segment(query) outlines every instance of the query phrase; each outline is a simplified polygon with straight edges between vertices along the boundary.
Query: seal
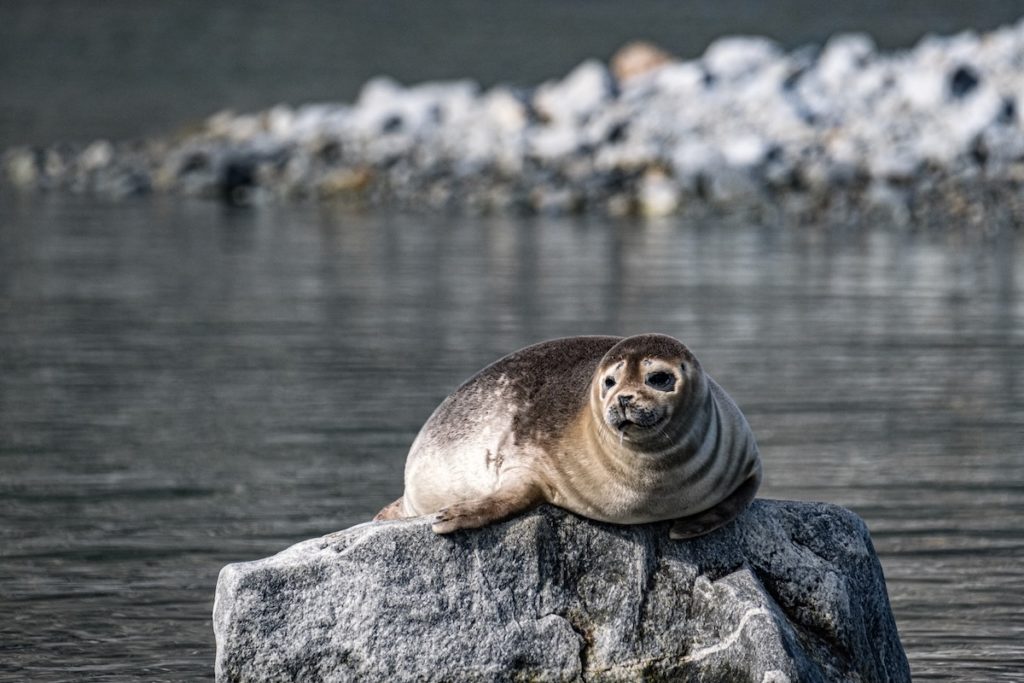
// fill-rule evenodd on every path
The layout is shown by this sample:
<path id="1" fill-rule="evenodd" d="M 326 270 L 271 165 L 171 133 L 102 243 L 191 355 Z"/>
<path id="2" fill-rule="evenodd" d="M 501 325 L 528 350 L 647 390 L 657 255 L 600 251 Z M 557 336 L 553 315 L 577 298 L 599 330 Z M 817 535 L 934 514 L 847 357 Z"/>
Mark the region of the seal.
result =
<path id="1" fill-rule="evenodd" d="M 377 513 L 377 520 L 433 515 L 432 530 L 442 534 L 498 522 L 546 502 L 595 520 L 624 524 L 675 520 L 669 531 L 672 539 L 700 536 L 733 520 L 752 502 L 762 479 L 761 461 L 753 433 L 737 405 L 705 371 L 690 350 L 675 338 L 657 333 L 629 337 L 585 336 L 551 340 L 521 349 L 484 368 L 443 401 L 424 425 L 412 445 L 406 461 L 403 496 Z"/>

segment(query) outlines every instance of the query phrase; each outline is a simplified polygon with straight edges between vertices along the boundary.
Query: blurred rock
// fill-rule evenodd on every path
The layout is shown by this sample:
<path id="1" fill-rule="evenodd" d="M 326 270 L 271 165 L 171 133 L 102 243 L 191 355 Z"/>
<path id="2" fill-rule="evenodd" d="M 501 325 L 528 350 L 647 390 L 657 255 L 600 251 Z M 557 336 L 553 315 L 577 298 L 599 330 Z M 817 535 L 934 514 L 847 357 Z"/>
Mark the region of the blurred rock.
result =
<path id="1" fill-rule="evenodd" d="M 620 48 L 612 57 L 610 61 L 610 70 L 618 82 L 624 83 L 641 76 L 645 76 L 667 64 L 671 63 L 675 58 L 669 53 L 651 43 L 643 41 L 636 41 L 627 44 Z"/>
<path id="2" fill-rule="evenodd" d="M 100 140 L 91 144 L 83 150 L 80 156 L 80 163 L 83 168 L 88 171 L 93 171 L 107 166 L 114 160 L 114 148 L 110 143 L 104 140 Z"/>
<path id="3" fill-rule="evenodd" d="M 676 212 L 680 202 L 680 189 L 675 181 L 664 170 L 653 168 L 647 171 L 641 179 L 638 191 L 637 202 L 641 214 L 650 217 L 657 217 L 666 216 Z"/>
<path id="4" fill-rule="evenodd" d="M 786 53 L 771 39 L 727 36 L 713 42 L 698 60 L 680 61 L 650 43 L 630 43 L 614 55 L 610 67 L 589 59 L 563 77 L 529 89 L 500 85 L 485 91 L 470 80 L 405 86 L 385 76 L 368 81 L 353 104 L 279 105 L 257 113 L 220 112 L 181 133 L 141 144 L 113 142 L 12 149 L 3 155 L 2 176 L 18 190 L 70 191 L 116 197 L 155 191 L 234 200 L 255 196 L 285 199 L 359 197 L 361 202 L 416 207 L 552 211 L 636 211 L 652 215 L 683 211 L 703 200 L 730 205 L 787 202 L 798 208 L 831 203 L 831 196 L 842 193 L 844 205 L 872 204 L 872 196 L 889 195 L 877 187 L 893 184 L 908 216 L 918 216 L 926 194 L 930 215 L 948 199 L 951 209 L 967 203 L 992 204 L 983 197 L 995 187 L 1014 208 L 1024 177 L 1024 126 L 1019 111 L 1024 82 L 1024 26 L 1024 21 L 982 35 L 969 31 L 946 37 L 926 36 L 913 49 L 884 53 L 864 34 L 838 34 L 819 49 L 812 46 Z M 908 192 L 910 184 L 943 191 Z"/>
<path id="5" fill-rule="evenodd" d="M 706 50 L 702 60 L 712 79 L 730 81 L 750 76 L 782 57 L 782 49 L 773 41 L 767 38 L 739 36 L 716 39 Z"/>
<path id="6" fill-rule="evenodd" d="M 545 120 L 560 125 L 578 125 L 582 123 L 600 107 L 609 101 L 614 93 L 614 86 L 610 74 L 605 66 L 596 60 L 588 60 L 579 65 L 561 81 L 544 83 L 539 87 L 534 97 L 534 107 Z"/>
<path id="7" fill-rule="evenodd" d="M 31 189 L 36 186 L 39 176 L 39 167 L 36 152 L 30 149 L 22 148 L 14 148 L 6 153 L 4 157 L 4 165 L 5 177 L 17 188 L 24 190 Z"/>

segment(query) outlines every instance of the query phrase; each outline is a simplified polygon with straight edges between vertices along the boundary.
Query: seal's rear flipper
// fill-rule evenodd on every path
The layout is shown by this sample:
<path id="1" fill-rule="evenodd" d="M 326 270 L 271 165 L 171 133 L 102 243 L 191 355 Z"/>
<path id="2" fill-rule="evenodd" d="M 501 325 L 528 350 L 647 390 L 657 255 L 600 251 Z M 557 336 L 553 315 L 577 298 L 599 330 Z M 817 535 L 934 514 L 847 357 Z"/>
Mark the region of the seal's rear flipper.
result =
<path id="1" fill-rule="evenodd" d="M 742 513 L 754 498 L 761 482 L 761 471 L 759 466 L 757 471 L 743 482 L 736 490 L 720 503 L 713 507 L 697 514 L 681 518 L 675 519 L 669 535 L 673 539 L 687 539 L 703 535 L 723 526 L 734 519 Z"/>
<path id="2" fill-rule="evenodd" d="M 403 497 L 400 498 L 388 505 L 378 512 L 373 519 L 373 521 L 384 521 L 404 518 L 403 509 Z"/>
<path id="3" fill-rule="evenodd" d="M 521 479 L 503 484 L 501 488 L 487 496 L 457 503 L 448 506 L 435 513 L 432 523 L 432 530 L 439 534 L 446 534 L 460 529 L 479 528 L 508 518 L 527 511 L 545 501 L 540 487 L 532 482 Z"/>

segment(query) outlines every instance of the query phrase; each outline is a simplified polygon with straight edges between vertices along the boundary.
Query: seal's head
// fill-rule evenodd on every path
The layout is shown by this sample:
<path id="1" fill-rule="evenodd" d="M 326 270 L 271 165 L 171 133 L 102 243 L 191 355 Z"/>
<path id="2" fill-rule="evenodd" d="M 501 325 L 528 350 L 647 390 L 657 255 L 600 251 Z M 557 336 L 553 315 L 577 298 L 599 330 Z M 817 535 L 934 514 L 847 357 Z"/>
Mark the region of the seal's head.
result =
<path id="1" fill-rule="evenodd" d="M 663 435 L 675 416 L 685 411 L 692 398 L 703 389 L 702 372 L 696 358 L 685 345 L 671 337 L 659 334 L 644 334 L 623 339 L 610 349 L 601 360 L 593 380 L 592 405 L 609 429 L 621 439 L 639 445 L 646 441 Z"/>

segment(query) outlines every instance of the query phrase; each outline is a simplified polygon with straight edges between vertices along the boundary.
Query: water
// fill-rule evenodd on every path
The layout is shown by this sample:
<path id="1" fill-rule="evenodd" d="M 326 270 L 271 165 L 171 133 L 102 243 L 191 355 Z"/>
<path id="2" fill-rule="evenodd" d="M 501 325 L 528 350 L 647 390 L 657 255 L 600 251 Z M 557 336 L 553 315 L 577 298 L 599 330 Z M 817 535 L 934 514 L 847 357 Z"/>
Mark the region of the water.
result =
<path id="1" fill-rule="evenodd" d="M 900 631 L 917 680 L 1019 680 L 1024 670 L 1024 452 L 1024 241 L 1011 232 L 989 241 L 907 234 L 883 228 L 854 231 L 780 228 L 742 217 L 643 224 L 592 219 L 481 219 L 340 213 L 324 206 L 232 211 L 216 204 L 158 200 L 110 205 L 78 199 L 3 197 L 0 217 L 0 680 L 198 679 L 211 676 L 214 648 L 210 619 L 216 575 L 222 564 L 267 556 L 295 542 L 361 522 L 399 495 L 404 455 L 418 428 L 440 400 L 472 372 L 506 352 L 541 339 L 570 334 L 663 331 L 683 338 L 744 409 L 760 441 L 768 475 L 762 496 L 830 501 L 851 507 L 866 519 L 882 559 Z"/>
<path id="2" fill-rule="evenodd" d="M 826 500 L 852 507 L 867 520 L 883 562 L 898 624 L 917 680 L 1024 680 L 1024 446 L 1024 240 L 1009 233 L 992 240 L 905 234 L 882 227 L 860 231 L 792 230 L 744 219 L 635 224 L 590 220 L 461 219 L 345 214 L 314 207 L 231 212 L 215 204 L 164 201 L 110 205 L 83 200 L 0 196 L 0 680 L 202 679 L 212 677 L 213 641 L 209 617 L 217 571 L 225 563 L 262 557 L 303 539 L 361 522 L 399 494 L 403 456 L 418 427 L 447 392 L 485 363 L 530 342 L 566 334 L 665 331 L 685 339 L 746 411 L 767 460 L 764 496 Z M 406 82 L 462 77 L 529 84 L 562 74 L 586 57 L 605 57 L 626 40 L 646 36 L 689 58 L 720 34 L 766 33 L 790 48 L 844 30 L 869 30 L 883 48 L 909 45 L 925 32 L 991 28 L 1020 14 L 1017 0 L 868 2 L 828 8 L 803 0 L 767 5 L 740 0 L 701 5 L 658 0 L 636 2 L 527 0 L 513 4 L 395 0 L 366 3 L 177 0 L 144 6 L 131 1 L 11 0 L 0 4 L 0 145 L 156 134 L 225 107 L 255 110 L 282 101 L 351 100 L 367 77 L 387 72 Z"/>

